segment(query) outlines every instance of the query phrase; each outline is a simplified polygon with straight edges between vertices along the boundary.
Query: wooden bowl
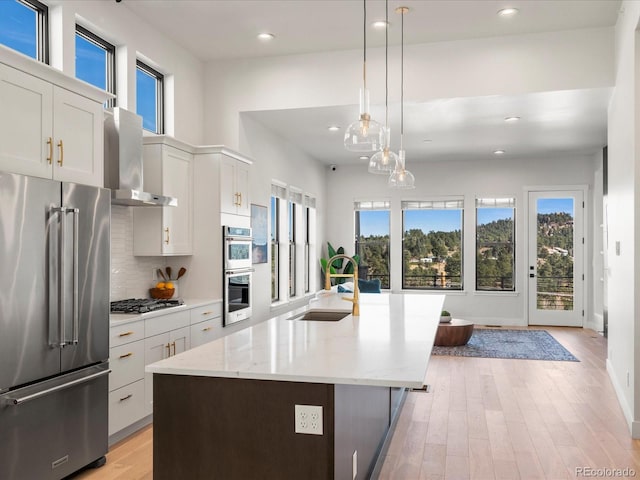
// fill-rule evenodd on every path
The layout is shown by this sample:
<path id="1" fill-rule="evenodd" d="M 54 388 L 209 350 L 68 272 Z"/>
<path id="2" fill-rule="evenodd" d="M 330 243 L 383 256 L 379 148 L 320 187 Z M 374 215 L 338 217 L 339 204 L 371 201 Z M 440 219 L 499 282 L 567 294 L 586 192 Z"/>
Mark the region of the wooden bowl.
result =
<path id="1" fill-rule="evenodd" d="M 175 292 L 175 288 L 165 289 L 151 288 L 149 291 L 152 298 L 157 299 L 169 299 L 173 296 Z"/>

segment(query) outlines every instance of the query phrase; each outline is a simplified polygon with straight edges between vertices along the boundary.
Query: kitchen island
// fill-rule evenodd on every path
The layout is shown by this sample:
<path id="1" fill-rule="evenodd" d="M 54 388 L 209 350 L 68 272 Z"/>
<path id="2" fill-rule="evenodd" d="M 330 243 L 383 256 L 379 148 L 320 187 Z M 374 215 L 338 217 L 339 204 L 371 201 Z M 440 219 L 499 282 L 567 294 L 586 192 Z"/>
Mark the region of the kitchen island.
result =
<path id="1" fill-rule="evenodd" d="M 146 367 L 154 376 L 154 478 L 261 479 L 352 479 L 355 469 L 359 480 L 371 474 L 406 388 L 422 388 L 444 299 L 444 295 L 392 294 L 361 294 L 360 299 L 360 317 L 350 315 L 350 305 L 334 293 L 322 293 L 307 307 L 287 313 Z M 300 316 L 306 311 L 344 311 L 344 318 L 332 321 L 302 320 Z M 321 407 L 319 416 L 296 414 L 296 405 Z M 312 434 L 296 433 L 296 428 L 306 430 Z"/>

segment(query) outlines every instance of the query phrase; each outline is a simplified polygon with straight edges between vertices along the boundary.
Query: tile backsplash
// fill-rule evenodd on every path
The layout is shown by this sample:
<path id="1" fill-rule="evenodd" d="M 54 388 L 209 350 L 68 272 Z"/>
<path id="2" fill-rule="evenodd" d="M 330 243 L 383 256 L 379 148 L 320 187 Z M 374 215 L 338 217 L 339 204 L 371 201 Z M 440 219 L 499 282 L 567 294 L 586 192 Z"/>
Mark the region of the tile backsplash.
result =
<path id="1" fill-rule="evenodd" d="M 149 298 L 148 290 L 154 283 L 153 271 L 158 268 L 164 268 L 166 262 L 163 257 L 138 257 L 133 255 L 133 209 L 129 207 L 112 205 L 111 222 L 111 301 L 129 298 Z"/>

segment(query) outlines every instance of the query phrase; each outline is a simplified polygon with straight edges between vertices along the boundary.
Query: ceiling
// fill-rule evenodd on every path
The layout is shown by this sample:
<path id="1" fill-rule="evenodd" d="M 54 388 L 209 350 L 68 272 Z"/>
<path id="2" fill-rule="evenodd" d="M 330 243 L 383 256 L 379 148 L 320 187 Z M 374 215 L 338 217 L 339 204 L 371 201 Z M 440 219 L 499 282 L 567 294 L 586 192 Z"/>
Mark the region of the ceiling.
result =
<path id="1" fill-rule="evenodd" d="M 607 106 L 610 88 L 578 91 L 548 92 L 508 97 L 503 96 L 446 99 L 405 106 L 405 146 L 408 166 L 413 161 L 491 158 L 495 149 L 505 150 L 510 159 L 543 155 L 594 152 L 606 143 Z M 260 57 L 362 48 L 363 3 L 357 0 L 144 0 L 123 0 L 120 5 L 131 10 L 203 61 L 222 59 Z M 610 26 L 615 25 L 621 2 L 617 0 L 543 0 L 521 1 L 465 0 L 389 0 L 390 24 L 399 21 L 394 8 L 403 5 L 410 7 L 411 23 L 421 27 L 408 29 L 405 21 L 405 44 L 423 43 Z M 358 163 L 357 155 L 342 148 L 343 131 L 329 132 L 326 127 L 332 124 L 345 126 L 355 120 L 353 106 L 305 109 L 293 109 L 245 113 L 326 164 Z M 367 25 L 384 18 L 384 0 L 367 0 Z M 384 30 L 369 27 L 367 31 L 367 46 L 384 46 Z M 506 6 L 517 7 L 520 13 L 511 19 L 502 18 L 495 13 Z M 399 125 L 399 106 L 390 105 L 390 125 Z M 259 32 L 270 32 L 276 37 L 268 42 L 256 40 Z M 383 107 L 372 106 L 372 118 L 384 118 Z M 517 114 L 522 120 L 512 124 L 504 123 L 504 117 Z M 391 144 L 398 145 L 397 128 Z M 400 39 L 390 38 L 390 45 L 398 44 Z M 299 138 L 305 138 L 305 145 L 299 144 Z"/>

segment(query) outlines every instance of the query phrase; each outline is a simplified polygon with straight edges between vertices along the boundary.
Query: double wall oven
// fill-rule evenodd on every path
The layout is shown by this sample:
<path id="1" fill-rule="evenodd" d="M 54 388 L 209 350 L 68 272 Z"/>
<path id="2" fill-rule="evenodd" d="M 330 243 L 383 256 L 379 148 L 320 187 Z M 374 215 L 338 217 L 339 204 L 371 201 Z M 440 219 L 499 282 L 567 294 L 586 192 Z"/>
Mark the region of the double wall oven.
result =
<path id="1" fill-rule="evenodd" d="M 249 318 L 252 312 L 252 301 L 251 296 L 252 290 L 252 237 L 250 228 L 223 226 L 223 233 L 224 264 L 223 275 L 224 326 Z"/>

